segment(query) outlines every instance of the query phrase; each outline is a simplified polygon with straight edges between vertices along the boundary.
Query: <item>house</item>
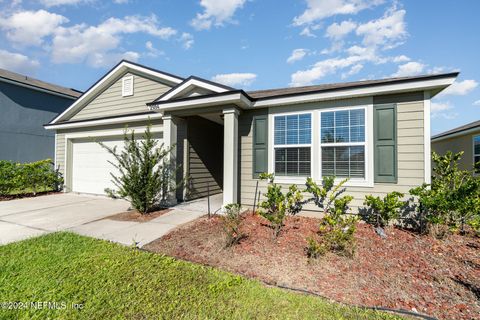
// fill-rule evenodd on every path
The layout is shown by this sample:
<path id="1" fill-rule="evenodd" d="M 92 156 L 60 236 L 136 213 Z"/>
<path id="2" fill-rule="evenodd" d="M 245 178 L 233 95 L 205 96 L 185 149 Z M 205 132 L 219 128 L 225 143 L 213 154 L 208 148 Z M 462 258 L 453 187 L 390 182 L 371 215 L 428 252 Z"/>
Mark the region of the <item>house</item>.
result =
<path id="1" fill-rule="evenodd" d="M 348 192 L 355 197 L 354 206 L 361 205 L 366 194 L 384 194 L 391 191 L 407 192 L 411 188 L 430 181 L 431 162 L 430 151 L 430 99 L 454 82 L 459 73 L 432 75 L 253 91 L 239 90 L 193 76 L 184 78 L 126 61 L 122 61 L 97 82 L 66 110 L 44 127 L 55 131 L 57 139 L 56 160 L 66 179 L 66 191 L 102 194 L 105 187 L 111 187 L 109 156 L 95 141 L 103 141 L 112 146 L 122 144 L 122 134 L 126 125 L 140 133 L 150 121 L 153 131 L 166 147 L 175 146 L 171 160 L 182 166 L 183 174 L 189 177 L 187 186 L 172 196 L 179 200 L 186 200 L 222 192 L 224 204 L 238 202 L 248 206 L 254 203 L 258 175 L 262 172 L 276 172 L 276 182 L 283 184 L 303 184 L 309 175 L 319 182 L 323 176 L 348 177 Z M 260 183 L 260 189 L 265 188 L 265 183 Z"/>
<path id="2" fill-rule="evenodd" d="M 47 131 L 43 128 L 43 124 L 49 121 L 60 112 L 64 111 L 80 94 L 79 91 L 58 86 L 5 70 L 0 69 L 0 108 L 1 112 L 0 121 L 0 160 L 6 160 L 20 162 L 29 162 L 49 158 L 53 159 L 55 150 L 55 132 Z"/>
<path id="3" fill-rule="evenodd" d="M 441 155 L 442 155 L 449 151 L 456 153 L 463 151 L 464 153 L 462 158 L 459 163 L 459 167 L 464 170 L 472 170 L 474 164 L 480 161 L 480 121 L 476 121 L 471 123 L 458 127 L 436 135 L 432 137 L 432 150 Z"/>

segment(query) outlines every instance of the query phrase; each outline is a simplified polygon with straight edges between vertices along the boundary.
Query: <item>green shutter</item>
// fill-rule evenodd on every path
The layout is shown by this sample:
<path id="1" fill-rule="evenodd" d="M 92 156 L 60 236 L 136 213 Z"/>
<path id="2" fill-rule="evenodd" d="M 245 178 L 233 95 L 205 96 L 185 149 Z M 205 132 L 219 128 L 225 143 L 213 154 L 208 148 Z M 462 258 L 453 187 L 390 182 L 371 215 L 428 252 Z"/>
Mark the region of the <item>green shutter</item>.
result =
<path id="1" fill-rule="evenodd" d="M 374 106 L 374 169 L 375 182 L 384 183 L 397 183 L 397 129 L 396 104 L 383 104 Z"/>
<path id="2" fill-rule="evenodd" d="M 253 147 L 252 145 L 253 153 L 253 177 L 258 178 L 259 174 L 263 173 L 268 171 L 268 132 L 268 120 L 267 115 L 263 115 L 259 116 L 255 116 L 253 119 Z"/>

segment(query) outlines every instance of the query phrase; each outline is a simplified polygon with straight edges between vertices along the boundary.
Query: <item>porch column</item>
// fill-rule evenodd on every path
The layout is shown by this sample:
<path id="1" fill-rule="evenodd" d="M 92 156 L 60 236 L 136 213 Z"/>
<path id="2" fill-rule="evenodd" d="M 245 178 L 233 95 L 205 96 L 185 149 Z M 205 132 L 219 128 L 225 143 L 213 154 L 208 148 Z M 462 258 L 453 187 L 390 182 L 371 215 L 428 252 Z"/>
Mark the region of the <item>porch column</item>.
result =
<path id="1" fill-rule="evenodd" d="M 163 137 L 164 148 L 167 150 L 172 148 L 170 153 L 166 156 L 166 160 L 170 163 L 171 168 L 177 168 L 176 158 L 177 128 L 177 119 L 171 115 L 165 115 L 161 118 L 163 119 L 163 124 L 164 128 Z M 169 193 L 167 197 L 167 200 L 169 204 L 173 205 L 177 203 L 176 194 L 176 190 L 172 189 L 174 190 L 169 190 Z M 176 177 L 173 178 L 176 179 Z"/>
<path id="2" fill-rule="evenodd" d="M 237 203 L 238 201 L 237 197 L 238 187 L 238 113 L 239 115 L 238 109 L 233 108 L 223 110 L 224 118 L 224 155 L 223 178 L 223 205 L 231 203 Z"/>

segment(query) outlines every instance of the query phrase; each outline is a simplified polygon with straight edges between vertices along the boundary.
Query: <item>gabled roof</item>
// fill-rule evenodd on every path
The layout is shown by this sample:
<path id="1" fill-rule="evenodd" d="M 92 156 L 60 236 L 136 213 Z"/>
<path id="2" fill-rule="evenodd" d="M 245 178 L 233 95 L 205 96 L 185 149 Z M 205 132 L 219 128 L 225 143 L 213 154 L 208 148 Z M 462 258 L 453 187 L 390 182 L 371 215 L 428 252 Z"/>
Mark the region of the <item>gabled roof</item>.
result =
<path id="1" fill-rule="evenodd" d="M 463 135 L 468 133 L 472 131 L 480 131 L 480 119 L 479 121 L 475 121 L 455 128 L 436 135 L 432 136 L 432 141 L 436 141 L 451 138 L 451 137 Z"/>
<path id="2" fill-rule="evenodd" d="M 236 90 L 236 89 L 208 80 L 198 77 L 194 76 L 190 76 L 176 86 L 172 88 L 154 100 L 154 102 L 172 100 L 179 96 L 183 93 L 191 90 L 194 88 L 199 88 L 204 89 L 213 93 L 219 93 Z"/>
<path id="3" fill-rule="evenodd" d="M 10 71 L 4 69 L 0 69 L 0 81 L 6 82 L 30 88 L 36 90 L 56 95 L 62 96 L 68 98 L 75 99 L 79 97 L 83 92 L 73 89 L 64 87 L 46 82 L 30 77 Z"/>
<path id="4" fill-rule="evenodd" d="M 120 76 L 130 71 L 133 71 L 139 74 L 144 75 L 155 80 L 164 82 L 174 86 L 182 82 L 183 78 L 177 76 L 132 62 L 126 60 L 122 60 L 88 89 L 67 109 L 52 120 L 49 124 L 54 124 L 73 114 L 80 109 L 94 97 L 100 93 L 113 83 Z"/>

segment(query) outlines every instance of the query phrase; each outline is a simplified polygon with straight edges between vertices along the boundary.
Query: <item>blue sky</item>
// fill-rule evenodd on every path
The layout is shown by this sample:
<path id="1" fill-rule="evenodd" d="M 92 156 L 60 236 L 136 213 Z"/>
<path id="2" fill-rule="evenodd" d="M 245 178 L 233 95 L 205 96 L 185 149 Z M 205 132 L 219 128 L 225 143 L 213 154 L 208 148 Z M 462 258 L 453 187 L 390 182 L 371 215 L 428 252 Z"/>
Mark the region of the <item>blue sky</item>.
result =
<path id="1" fill-rule="evenodd" d="M 0 68 L 5 68 L 69 87 L 85 90 L 122 58 L 127 59 L 182 76 L 195 75 L 247 90 L 326 83 L 443 72 L 461 71 L 460 77 L 450 90 L 435 98 L 432 105 L 432 133 L 437 133 L 462 124 L 480 119 L 480 66 L 478 62 L 480 43 L 478 36 L 480 21 L 476 15 L 480 10 L 480 1 L 389 0 L 152 0 L 0 0 Z"/>

